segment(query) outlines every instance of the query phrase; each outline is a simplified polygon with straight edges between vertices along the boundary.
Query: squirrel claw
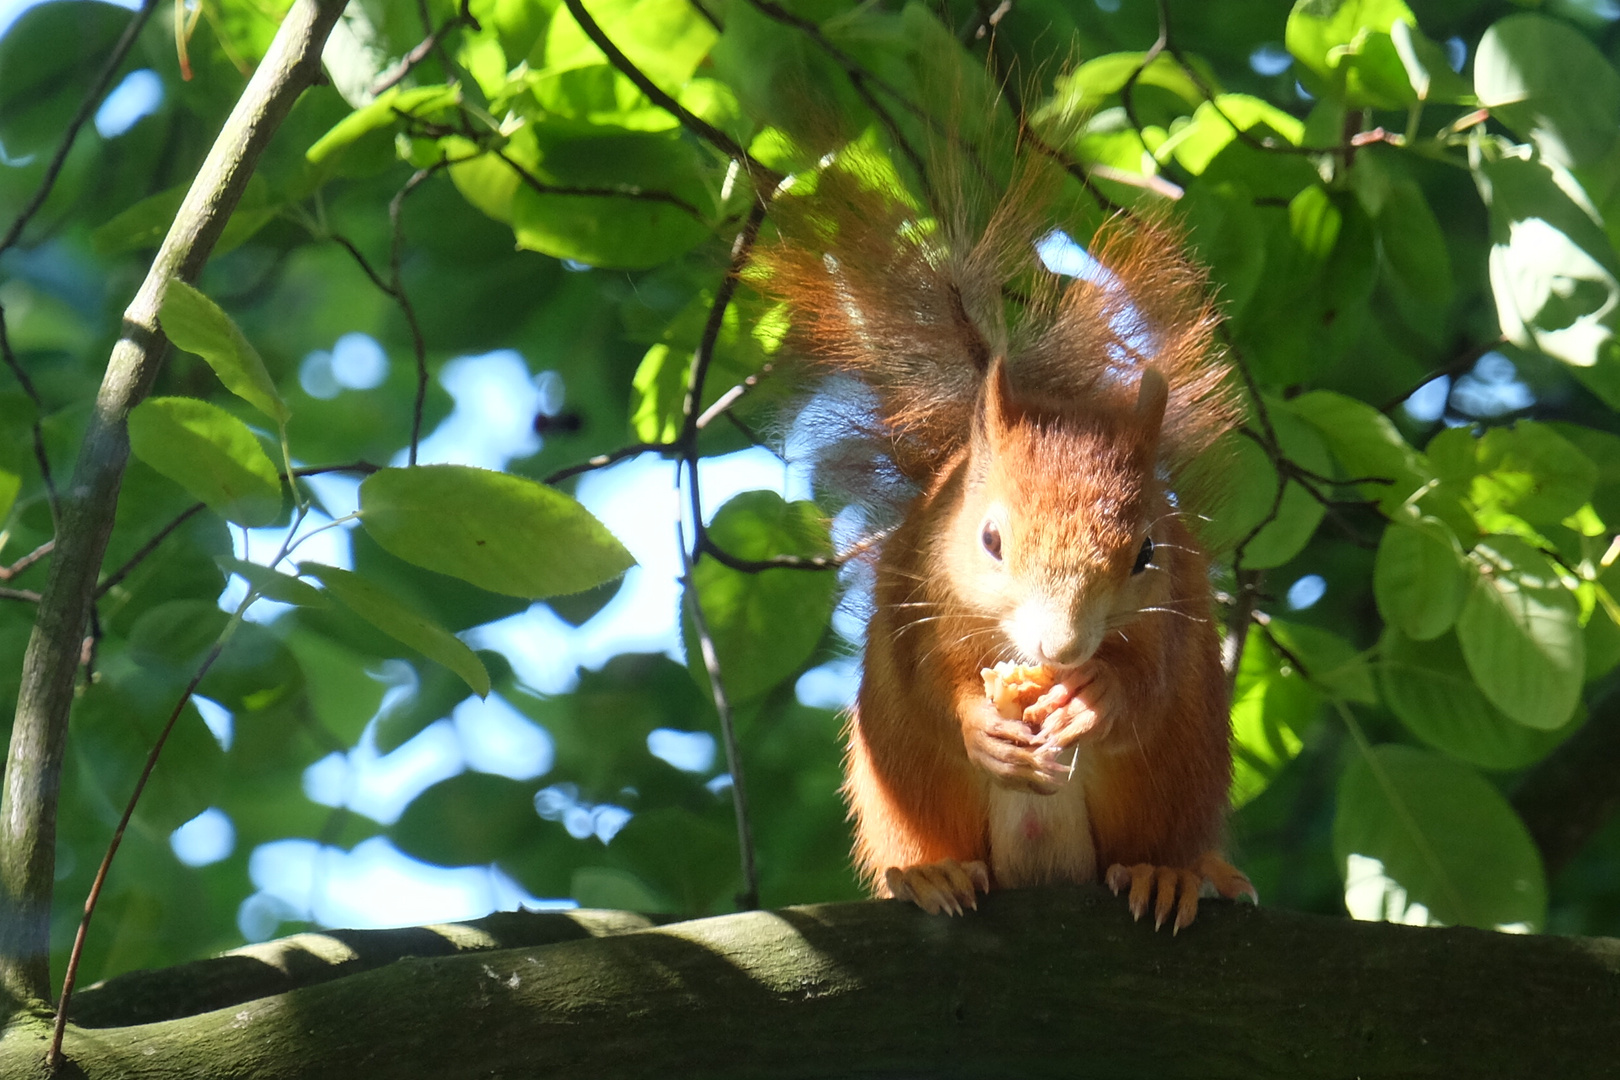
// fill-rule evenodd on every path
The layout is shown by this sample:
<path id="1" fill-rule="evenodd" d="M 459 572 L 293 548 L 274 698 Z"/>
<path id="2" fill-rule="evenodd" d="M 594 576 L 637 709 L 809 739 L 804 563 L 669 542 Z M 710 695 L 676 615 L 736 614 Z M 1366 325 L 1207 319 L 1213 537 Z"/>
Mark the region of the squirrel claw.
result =
<path id="1" fill-rule="evenodd" d="M 894 898 L 913 902 L 930 914 L 962 915 L 965 908 L 977 910 L 977 893 L 990 891 L 988 868 L 983 861 L 958 862 L 952 858 L 937 862 L 904 868 L 892 867 L 885 872 L 885 882 L 889 892 Z"/>
<path id="2" fill-rule="evenodd" d="M 1154 929 L 1159 930 L 1174 911 L 1171 933 L 1176 934 L 1194 921 L 1201 892 L 1207 884 L 1213 892 L 1229 898 L 1245 896 L 1257 901 L 1257 896 L 1249 879 L 1218 856 L 1210 853 L 1198 858 L 1194 868 L 1161 867 L 1143 863 L 1127 866 L 1118 863 L 1110 866 L 1103 880 L 1115 895 L 1128 888 L 1128 905 L 1134 919 L 1139 921 L 1147 911 L 1150 898 L 1154 900 Z"/>

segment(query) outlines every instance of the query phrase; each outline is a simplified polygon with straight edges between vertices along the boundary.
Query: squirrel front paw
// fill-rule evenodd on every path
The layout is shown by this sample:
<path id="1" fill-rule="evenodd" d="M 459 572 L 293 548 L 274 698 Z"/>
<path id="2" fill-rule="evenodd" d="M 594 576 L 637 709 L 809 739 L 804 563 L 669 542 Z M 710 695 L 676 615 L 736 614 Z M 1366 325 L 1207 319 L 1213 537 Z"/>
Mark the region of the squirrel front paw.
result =
<path id="1" fill-rule="evenodd" d="M 1044 748 L 1039 732 L 1020 720 L 1006 720 L 987 709 L 970 719 L 964 732 L 965 747 L 970 760 L 1000 785 L 1045 795 L 1056 793 L 1068 778 L 1071 769 Z"/>
<path id="2" fill-rule="evenodd" d="M 1207 883 L 1215 893 L 1230 899 L 1246 896 L 1253 902 L 1258 902 L 1257 892 L 1246 876 L 1217 855 L 1208 853 L 1198 859 L 1193 868 L 1174 868 L 1142 863 L 1129 866 L 1114 864 L 1106 871 L 1105 882 L 1115 895 L 1128 888 L 1128 903 L 1134 918 L 1139 921 L 1146 912 L 1150 896 L 1155 898 L 1155 930 L 1160 929 L 1172 910 L 1176 912 L 1173 935 L 1195 920 L 1200 892 Z"/>
<path id="3" fill-rule="evenodd" d="M 1056 754 L 1068 750 L 1082 740 L 1101 739 L 1111 728 L 1120 698 L 1116 679 L 1109 669 L 1095 662 L 1089 662 L 1076 669 L 1026 710 L 1023 718 L 1026 723 L 1038 725 L 1043 749 L 1047 754 Z"/>
<path id="4" fill-rule="evenodd" d="M 930 914 L 962 915 L 964 908 L 977 909 L 976 893 L 990 891 L 988 869 L 983 861 L 958 862 L 952 858 L 933 863 L 904 868 L 892 867 L 885 872 L 886 887 L 894 898 L 913 902 Z"/>

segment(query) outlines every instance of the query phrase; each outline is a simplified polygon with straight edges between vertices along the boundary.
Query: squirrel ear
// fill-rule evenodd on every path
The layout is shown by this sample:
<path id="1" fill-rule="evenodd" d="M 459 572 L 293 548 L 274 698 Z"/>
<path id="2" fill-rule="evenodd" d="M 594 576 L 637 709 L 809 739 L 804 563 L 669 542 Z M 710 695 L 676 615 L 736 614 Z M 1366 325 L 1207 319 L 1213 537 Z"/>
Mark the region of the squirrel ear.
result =
<path id="1" fill-rule="evenodd" d="M 1013 394 L 1004 359 L 998 355 L 991 359 L 986 375 L 982 417 L 982 421 L 987 431 L 998 431 L 1008 427 L 1011 419 Z"/>
<path id="2" fill-rule="evenodd" d="M 1155 367 L 1149 366 L 1144 368 L 1139 383 L 1138 395 L 1135 408 L 1135 418 L 1140 428 L 1149 441 L 1156 442 L 1161 428 L 1167 404 L 1169 388 L 1165 376 Z"/>

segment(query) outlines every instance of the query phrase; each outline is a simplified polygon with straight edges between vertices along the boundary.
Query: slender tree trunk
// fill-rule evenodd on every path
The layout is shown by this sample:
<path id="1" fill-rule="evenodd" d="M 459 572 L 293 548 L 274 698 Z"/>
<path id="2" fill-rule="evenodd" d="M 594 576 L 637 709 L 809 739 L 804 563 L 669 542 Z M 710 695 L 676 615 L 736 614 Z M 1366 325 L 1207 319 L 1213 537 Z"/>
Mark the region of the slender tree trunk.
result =
<path id="1" fill-rule="evenodd" d="M 55 812 L 69 713 L 86 629 L 128 453 L 126 416 L 149 392 L 168 344 L 156 318 L 169 280 L 196 278 L 235 208 L 260 155 L 304 88 L 320 77 L 321 47 L 344 6 L 343 0 L 297 0 L 212 147 L 146 277 L 124 315 L 123 332 L 112 353 L 69 486 L 61 493 L 58 536 L 24 663 L 0 806 L 0 990 L 15 1004 L 41 1001 L 50 995 L 48 927 L 54 869 Z"/>

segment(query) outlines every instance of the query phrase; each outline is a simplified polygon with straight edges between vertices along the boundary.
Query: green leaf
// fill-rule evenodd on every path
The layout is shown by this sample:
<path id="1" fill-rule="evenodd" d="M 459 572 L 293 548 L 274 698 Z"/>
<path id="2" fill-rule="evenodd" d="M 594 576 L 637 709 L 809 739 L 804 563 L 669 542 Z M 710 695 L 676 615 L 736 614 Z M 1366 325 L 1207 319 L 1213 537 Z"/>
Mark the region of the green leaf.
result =
<path id="1" fill-rule="evenodd" d="M 1462 925 L 1520 931 L 1537 931 L 1545 921 L 1547 898 L 1544 871 L 1530 835 L 1501 794 L 1469 767 L 1432 752 L 1386 744 L 1353 758 L 1339 785 L 1333 840 L 1335 855 L 1346 878 L 1344 902 L 1354 918 L 1424 925 Z"/>
<path id="2" fill-rule="evenodd" d="M 1425 641 L 1438 637 L 1454 624 L 1469 590 L 1472 574 L 1456 536 L 1443 522 L 1431 516 L 1407 522 L 1393 522 L 1385 529 L 1377 551 L 1373 571 L 1374 596 L 1382 619 L 1414 640 Z"/>
<path id="3" fill-rule="evenodd" d="M 426 118 L 437 112 L 452 108 L 461 101 L 461 93 L 457 86 L 434 85 L 407 89 L 391 88 L 369 103 L 346 116 L 311 145 L 305 153 L 306 161 L 332 174 L 346 176 L 365 176 L 379 170 L 394 159 L 394 144 L 390 133 L 401 116 Z"/>
<path id="4" fill-rule="evenodd" d="M 318 590 L 296 578 L 260 564 L 245 561 L 229 556 L 216 556 L 214 561 L 227 573 L 241 576 L 266 599 L 282 603 L 308 607 L 324 607 L 327 603 L 325 596 Z"/>
<path id="5" fill-rule="evenodd" d="M 387 593 L 358 575 L 337 568 L 307 562 L 299 564 L 299 573 L 319 579 L 339 601 L 359 616 L 396 640 L 450 669 L 460 676 L 480 698 L 489 694 L 490 682 L 486 669 L 471 649 L 437 624 L 400 603 Z"/>
<path id="6" fill-rule="evenodd" d="M 1298 145 L 1303 135 L 1303 126 L 1298 119 L 1259 98 L 1244 94 L 1219 94 L 1213 102 L 1206 101 L 1196 109 L 1190 121 L 1174 130 L 1171 136 L 1154 150 L 1154 156 L 1162 163 L 1174 156 L 1177 163 L 1194 175 L 1201 175 L 1224 150 L 1238 139 L 1238 131 L 1245 131 L 1262 140 L 1274 132 L 1281 143 Z"/>
<path id="7" fill-rule="evenodd" d="M 1375 500 L 1386 513 L 1394 513 L 1410 494 L 1433 477 L 1427 461 L 1405 439 L 1390 420 L 1371 405 L 1332 391 L 1312 391 L 1290 400 L 1289 409 L 1316 427 L 1350 478 L 1370 478 L 1359 486 L 1364 497 Z"/>
<path id="8" fill-rule="evenodd" d="M 1242 543 L 1241 566 L 1247 569 L 1264 569 L 1279 566 L 1294 558 L 1312 538 L 1325 513 L 1325 507 L 1295 478 L 1287 480 L 1279 504 L 1277 500 L 1278 472 L 1255 439 L 1239 434 L 1228 439 L 1229 451 L 1218 456 L 1224 475 L 1206 482 L 1219 487 L 1225 497 L 1217 501 L 1221 511 L 1216 521 L 1199 533 L 1214 552 L 1234 551 Z M 1279 401 L 1268 399 L 1272 427 L 1284 456 L 1317 475 L 1331 475 L 1333 466 L 1324 441 L 1314 428 L 1289 412 Z M 1262 522 L 1266 522 L 1250 540 L 1249 536 Z M 1207 481 L 1193 480 L 1195 488 Z"/>
<path id="9" fill-rule="evenodd" d="M 95 229 L 91 234 L 91 244 L 99 254 L 118 255 L 158 248 L 172 225 L 190 187 L 188 182 L 141 199 Z M 256 174 L 250 178 L 241 198 L 213 250 L 214 257 L 224 255 L 249 239 L 277 216 L 282 207 L 269 201 L 269 186 L 261 175 Z"/>
<path id="10" fill-rule="evenodd" d="M 368 533 L 390 553 L 424 568 L 448 574 L 497 593 L 532 598 L 584 591 L 619 576 L 635 561 L 603 525 L 568 495 L 530 479 L 466 466 L 432 465 L 401 469 L 383 469 L 367 478 L 360 487 L 361 520 Z"/>
<path id="11" fill-rule="evenodd" d="M 837 576 L 829 571 L 774 569 L 750 574 L 728 568 L 712 558 L 704 558 L 693 571 L 698 598 L 714 643 L 727 692 L 736 702 L 756 699 L 804 666 L 825 632 L 834 602 Z M 819 508 L 809 502 L 786 502 L 773 491 L 751 491 L 738 495 L 720 508 L 709 528 L 709 537 L 721 548 L 737 558 L 759 560 L 777 555 L 824 556 L 832 554 L 829 534 Z M 697 636 L 688 611 L 683 623 L 687 661 L 701 687 L 709 685 Z"/>
<path id="12" fill-rule="evenodd" d="M 1416 31 L 1415 25 L 1402 20 L 1396 20 L 1390 25 L 1389 32 L 1393 46 L 1406 73 L 1408 81 L 1418 100 L 1445 103 L 1472 103 L 1475 99 L 1466 80 L 1452 70 L 1448 56 L 1436 43 Z"/>
<path id="13" fill-rule="evenodd" d="M 1267 632 L 1306 668 L 1306 674 L 1311 683 L 1330 698 L 1366 704 L 1376 704 L 1377 696 L 1369 667 L 1363 654 L 1343 638 L 1333 632 L 1307 624 L 1288 622 L 1274 618 L 1267 624 Z"/>
<path id="14" fill-rule="evenodd" d="M 9 514 L 21 489 L 22 483 L 22 476 L 0 467 L 0 523 L 3 523 Z"/>
<path id="15" fill-rule="evenodd" d="M 1597 478 L 1597 467 L 1582 452 L 1547 425 L 1523 419 L 1510 428 L 1492 428 L 1477 442 L 1478 471 L 1470 486 L 1470 499 L 1483 510 L 1506 512 L 1536 524 L 1557 524 L 1591 500 Z"/>
<path id="16" fill-rule="evenodd" d="M 1232 723 L 1233 777 L 1231 801 L 1235 809 L 1259 795 L 1304 746 L 1304 735 L 1317 720 L 1323 695 L 1298 670 L 1281 658 L 1264 635 L 1252 632 L 1245 647 L 1234 692 L 1231 714 Z"/>
<path id="17" fill-rule="evenodd" d="M 180 485 L 226 519 L 242 526 L 268 525 L 281 512 L 282 494 L 280 476 L 255 436 L 240 420 L 214 405 L 196 398 L 149 398 L 131 411 L 128 422 L 131 450 L 138 458 Z"/>
<path id="18" fill-rule="evenodd" d="M 440 866 L 487 865 L 517 853 L 550 825 L 539 818 L 534 805 L 536 783 L 476 772 L 465 772 L 430 786 L 413 799 L 389 830 L 389 837 L 408 855 Z"/>
<path id="19" fill-rule="evenodd" d="M 1285 31 L 1286 46 L 1305 69 L 1301 78 L 1314 93 L 1332 95 L 1351 107 L 1404 108 L 1421 99 L 1461 100 L 1467 87 L 1450 69 L 1441 50 L 1415 29 L 1418 21 L 1403 0 L 1298 0 L 1290 14 Z"/>
<path id="20" fill-rule="evenodd" d="M 1597 163 L 1610 151 L 1620 133 L 1620 77 L 1587 37 L 1565 22 L 1532 13 L 1518 13 L 1498 21 L 1485 32 L 1474 57 L 1474 87 L 1481 104 L 1519 136 L 1532 140 L 1544 157 L 1567 168 Z"/>
<path id="21" fill-rule="evenodd" d="M 1579 726 L 1574 722 L 1549 732 L 1516 723 L 1490 703 L 1470 675 L 1455 635 L 1445 634 L 1430 641 L 1415 641 L 1393 626 L 1387 629 L 1380 643 L 1379 681 L 1386 703 L 1407 728 L 1431 746 L 1479 768 L 1498 770 L 1520 769 L 1541 760 Z"/>
<path id="22" fill-rule="evenodd" d="M 1380 250 L 1399 287 L 1422 303 L 1442 307 L 1450 303 L 1453 292 L 1453 273 L 1445 235 L 1421 187 L 1409 179 L 1401 178 L 1391 182 L 1376 212 L 1368 208 L 1377 223 Z M 1373 154 L 1358 156 L 1357 170 L 1367 161 L 1377 160 Z"/>
<path id="23" fill-rule="evenodd" d="M 719 36 L 713 25 L 686 0 L 593 0 L 586 6 L 590 15 L 638 69 L 667 91 L 675 91 L 690 79 Z M 543 74 L 604 64 L 607 58 L 589 39 L 564 5 L 559 4 L 544 43 Z"/>
<path id="24" fill-rule="evenodd" d="M 678 806 L 637 813 L 609 843 L 608 854 L 615 863 L 671 901 L 675 912 L 697 915 L 732 909 L 731 897 L 741 885 L 735 831 Z"/>
<path id="25" fill-rule="evenodd" d="M 1593 213 L 1590 198 L 1573 176 L 1551 160 L 1521 160 L 1515 148 L 1484 137 L 1475 137 L 1472 156 L 1475 182 L 1490 211 L 1492 245 L 1488 261 L 1492 291 L 1503 338 L 1522 348 L 1539 351 L 1571 366 L 1571 371 L 1613 407 L 1620 405 L 1620 356 L 1614 340 L 1620 303 L 1620 258 Z"/>
<path id="26" fill-rule="evenodd" d="M 148 673 L 136 672 L 110 679 L 105 677 L 85 687 L 74 708 L 67 767 L 81 773 L 77 780 L 97 793 L 92 797 L 104 808 L 110 803 L 118 808 L 107 810 L 109 824 L 123 808 L 151 750 L 178 701 L 184 681 L 153 677 Z M 135 831 L 151 830 L 160 837 L 202 812 L 218 798 L 224 773 L 221 748 L 194 705 L 188 702 L 181 712 L 137 806 Z"/>
<path id="27" fill-rule="evenodd" d="M 677 132 L 643 132 L 552 118 L 531 128 L 538 143 L 539 162 L 529 168 L 540 188 L 524 181 L 513 190 L 510 213 L 519 246 L 600 267 L 631 269 L 649 268 L 690 250 L 711 233 L 707 214 L 714 201 L 703 179 L 707 170 L 700 152 Z"/>
<path id="28" fill-rule="evenodd" d="M 10 162 L 54 149 L 113 45 L 135 15 L 119 6 L 97 2 L 40 3 L 23 10 L 0 38 L 0 141 Z"/>
<path id="29" fill-rule="evenodd" d="M 206 361 L 227 388 L 279 424 L 284 424 L 291 416 L 258 353 L 229 316 L 204 294 L 180 279 L 170 279 L 159 314 L 162 329 L 179 348 L 198 354 Z"/>
<path id="30" fill-rule="evenodd" d="M 1053 106 L 1081 115 L 1091 114 L 1133 79 L 1135 86 L 1156 86 L 1175 94 L 1188 108 L 1195 109 L 1207 100 L 1207 96 L 1182 65 L 1170 56 L 1161 53 L 1144 65 L 1146 54 L 1138 52 L 1117 52 L 1087 60 L 1071 72 L 1058 75 L 1054 82 Z"/>
<path id="31" fill-rule="evenodd" d="M 1545 555 L 1517 537 L 1495 535 L 1477 545 L 1472 557 L 1480 570 L 1458 619 L 1458 635 L 1470 672 L 1488 699 L 1516 722 L 1544 730 L 1563 728 L 1575 711 L 1584 679 L 1584 650 L 1576 598 L 1561 582 L 1557 569 Z"/>

